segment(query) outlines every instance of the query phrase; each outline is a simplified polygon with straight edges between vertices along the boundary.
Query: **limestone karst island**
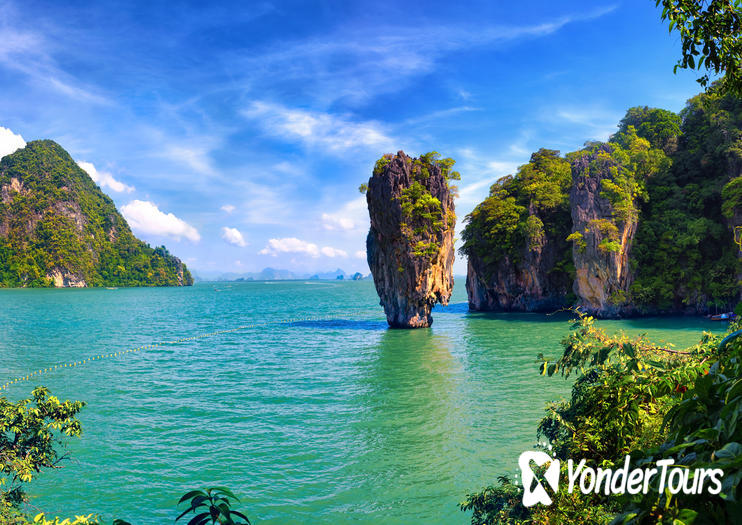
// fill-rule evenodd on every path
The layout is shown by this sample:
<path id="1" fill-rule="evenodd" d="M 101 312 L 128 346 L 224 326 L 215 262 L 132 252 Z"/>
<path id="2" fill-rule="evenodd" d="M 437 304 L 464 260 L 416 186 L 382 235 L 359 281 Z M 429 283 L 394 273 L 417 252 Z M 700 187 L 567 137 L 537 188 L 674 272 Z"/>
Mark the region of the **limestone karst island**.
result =
<path id="1" fill-rule="evenodd" d="M 385 0 L 235 2 L 70 2 L 3 0 L 0 11 L 0 525 L 593 525 L 738 525 L 742 520 L 742 4 L 738 0 L 544 1 L 520 2 Z"/>

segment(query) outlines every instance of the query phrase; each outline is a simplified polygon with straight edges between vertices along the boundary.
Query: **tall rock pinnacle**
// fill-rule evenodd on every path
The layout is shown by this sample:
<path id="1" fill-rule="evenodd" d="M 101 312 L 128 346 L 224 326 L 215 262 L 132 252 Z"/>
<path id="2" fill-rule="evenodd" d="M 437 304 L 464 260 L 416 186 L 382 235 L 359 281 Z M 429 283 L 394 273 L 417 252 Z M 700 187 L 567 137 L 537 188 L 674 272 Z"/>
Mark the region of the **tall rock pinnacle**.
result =
<path id="1" fill-rule="evenodd" d="M 452 266 L 454 261 L 454 249 L 453 245 L 455 221 L 453 188 L 449 187 L 448 179 L 459 179 L 459 173 L 450 170 L 454 163 L 453 159 L 442 159 L 434 152 L 412 159 L 400 151 L 395 155 L 387 154 L 378 160 L 366 189 L 371 225 L 367 240 L 367 258 L 389 326 L 399 328 L 429 327 L 432 323 L 431 310 L 436 303 L 447 304 L 453 288 Z"/>

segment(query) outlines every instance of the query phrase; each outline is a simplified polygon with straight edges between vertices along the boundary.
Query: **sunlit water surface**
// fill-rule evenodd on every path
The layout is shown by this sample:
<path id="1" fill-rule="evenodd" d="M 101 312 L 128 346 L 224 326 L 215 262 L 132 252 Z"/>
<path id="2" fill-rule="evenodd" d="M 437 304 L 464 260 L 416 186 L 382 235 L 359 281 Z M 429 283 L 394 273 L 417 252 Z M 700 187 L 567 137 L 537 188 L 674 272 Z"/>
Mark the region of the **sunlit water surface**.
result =
<path id="1" fill-rule="evenodd" d="M 137 525 L 172 523 L 178 497 L 191 488 L 225 484 L 241 496 L 241 507 L 255 523 L 467 523 L 469 518 L 456 507 L 465 494 L 494 481 L 498 475 L 515 473 L 518 453 L 532 446 L 545 403 L 568 394 L 570 384 L 561 378 L 540 378 L 535 361 L 536 354 L 559 355 L 559 342 L 569 329 L 568 315 L 468 313 L 463 282 L 459 278 L 450 307 L 436 309 L 433 328 L 408 331 L 388 330 L 371 282 L 283 282 L 201 283 L 193 287 L 160 289 L 0 290 L 0 383 L 37 369 L 98 355 L 254 323 L 269 324 L 56 370 L 10 387 L 10 399 L 26 396 L 33 385 L 45 385 L 62 398 L 87 401 L 81 415 L 84 437 L 70 441 L 65 468 L 44 473 L 30 487 L 33 504 L 54 516 L 98 512 L 106 519 L 125 518 Z M 602 322 L 607 327 L 674 343 L 679 347 L 696 342 L 702 331 L 722 330 L 720 325 L 694 317 Z M 275 324 L 300 317 L 327 319 Z"/>

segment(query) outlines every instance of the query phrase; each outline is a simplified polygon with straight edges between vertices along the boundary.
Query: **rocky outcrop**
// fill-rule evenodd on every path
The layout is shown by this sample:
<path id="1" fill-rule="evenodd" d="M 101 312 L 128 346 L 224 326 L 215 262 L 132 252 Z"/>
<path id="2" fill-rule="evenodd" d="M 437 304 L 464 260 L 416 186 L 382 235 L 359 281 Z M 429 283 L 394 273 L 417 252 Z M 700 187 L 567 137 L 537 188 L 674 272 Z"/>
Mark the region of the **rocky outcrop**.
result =
<path id="1" fill-rule="evenodd" d="M 570 289 L 572 282 L 566 274 L 553 270 L 564 254 L 566 233 L 560 238 L 542 236 L 535 242 L 524 245 L 521 251 L 521 260 L 515 264 L 507 256 L 489 268 L 480 258 L 473 254 L 468 257 L 466 286 L 470 309 L 477 311 L 520 311 L 524 312 L 551 311 L 570 305 Z"/>
<path id="2" fill-rule="evenodd" d="M 447 181 L 451 163 L 446 164 L 429 155 L 414 160 L 401 151 L 394 155 L 386 155 L 377 162 L 366 192 L 371 225 L 367 240 L 367 258 L 378 294 L 390 326 L 401 328 L 427 327 L 432 324 L 431 310 L 436 303 L 447 304 L 453 288 L 452 266 L 454 259 L 453 239 L 455 220 L 453 196 Z"/>
<path id="3" fill-rule="evenodd" d="M 573 257 L 575 269 L 574 293 L 579 297 L 578 305 L 590 314 L 602 317 L 614 317 L 632 313 L 632 307 L 628 302 L 629 288 L 634 278 L 628 261 L 637 225 L 636 213 L 627 213 L 620 217 L 611 201 L 601 194 L 604 189 L 603 181 L 612 179 L 616 169 L 620 169 L 610 156 L 611 145 L 603 144 L 598 148 L 575 159 L 572 164 L 573 182 L 570 197 L 573 228 Z M 637 206 L 633 203 L 628 207 L 633 210 Z"/>

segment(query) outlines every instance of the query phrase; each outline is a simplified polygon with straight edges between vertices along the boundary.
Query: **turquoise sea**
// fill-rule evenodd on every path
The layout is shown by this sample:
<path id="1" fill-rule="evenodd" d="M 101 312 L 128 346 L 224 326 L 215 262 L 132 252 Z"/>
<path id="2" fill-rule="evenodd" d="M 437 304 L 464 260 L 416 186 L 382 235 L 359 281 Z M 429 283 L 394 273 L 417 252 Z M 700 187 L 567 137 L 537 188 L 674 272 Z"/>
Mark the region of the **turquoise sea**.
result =
<path id="1" fill-rule="evenodd" d="M 458 280 L 450 307 L 436 309 L 433 328 L 410 331 L 388 330 L 372 282 L 285 282 L 200 283 L 192 288 L 0 290 L 0 384 L 33 371 L 100 355 L 251 324 L 258 326 L 152 348 L 45 373 L 11 386 L 6 395 L 13 400 L 26 396 L 34 385 L 47 385 L 58 397 L 88 402 L 81 415 L 84 437 L 70 441 L 63 469 L 43 473 L 29 488 L 35 506 L 54 516 L 99 512 L 107 519 L 122 517 L 137 525 L 173 523 L 177 499 L 188 489 L 225 484 L 242 497 L 242 507 L 255 524 L 395 523 L 466 524 L 470 518 L 456 507 L 465 494 L 494 481 L 498 475 L 515 473 L 518 454 L 532 446 L 545 403 L 568 394 L 569 382 L 538 376 L 536 354 L 559 355 L 559 342 L 569 329 L 569 315 L 468 313 L 463 279 Z M 684 346 L 694 343 L 703 331 L 721 331 L 725 327 L 699 318 L 658 318 L 600 323 L 604 326 Z M 287 322 L 305 316 L 315 320 Z"/>

